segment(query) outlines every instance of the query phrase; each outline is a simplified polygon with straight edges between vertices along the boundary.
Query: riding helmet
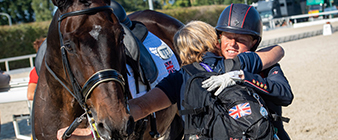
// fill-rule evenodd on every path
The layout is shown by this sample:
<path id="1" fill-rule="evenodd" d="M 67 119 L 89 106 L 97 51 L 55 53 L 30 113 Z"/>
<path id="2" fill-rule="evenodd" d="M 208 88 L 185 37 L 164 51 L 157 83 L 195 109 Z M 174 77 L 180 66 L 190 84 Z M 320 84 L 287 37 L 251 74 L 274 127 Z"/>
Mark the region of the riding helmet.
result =
<path id="1" fill-rule="evenodd" d="M 261 41 L 262 37 L 262 23 L 261 18 L 259 14 L 254 7 L 244 4 L 231 4 L 231 5 L 224 9 L 219 18 L 216 26 L 216 30 L 218 33 L 223 32 L 227 32 L 239 34 L 246 34 L 250 35 L 254 37 L 254 39 L 257 39 L 257 43 L 252 47 L 250 51 L 255 51 Z"/>
<path id="2" fill-rule="evenodd" d="M 129 29 L 132 25 L 132 23 L 126 14 L 126 12 L 122 6 L 123 5 L 121 5 L 117 2 L 115 0 L 111 0 L 110 6 L 111 6 L 115 14 L 119 20 L 121 24 L 122 23 L 125 24 Z"/>

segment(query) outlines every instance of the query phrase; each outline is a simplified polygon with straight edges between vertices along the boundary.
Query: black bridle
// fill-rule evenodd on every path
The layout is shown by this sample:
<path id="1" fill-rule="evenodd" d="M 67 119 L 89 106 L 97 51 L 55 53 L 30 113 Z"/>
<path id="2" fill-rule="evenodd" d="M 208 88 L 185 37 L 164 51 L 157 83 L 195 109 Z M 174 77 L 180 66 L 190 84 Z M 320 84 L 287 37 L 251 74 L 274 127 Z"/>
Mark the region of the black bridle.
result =
<path id="1" fill-rule="evenodd" d="M 101 83 L 109 81 L 114 81 L 118 82 L 121 86 L 123 90 L 127 107 L 129 109 L 127 102 L 128 98 L 128 96 L 126 92 L 125 81 L 122 75 L 117 71 L 113 69 L 105 69 L 97 72 L 90 77 L 85 83 L 83 87 L 81 87 L 78 83 L 71 70 L 68 60 L 67 56 L 67 52 L 64 45 L 64 42 L 60 27 L 61 25 L 61 21 L 66 18 L 72 16 L 74 16 L 86 14 L 90 14 L 100 12 L 106 10 L 114 10 L 109 6 L 100 6 L 102 7 L 97 7 L 66 13 L 60 16 L 58 20 L 58 30 L 60 42 L 62 60 L 64 71 L 68 76 L 70 81 L 72 84 L 73 92 L 65 85 L 51 69 L 48 65 L 46 61 L 45 62 L 46 67 L 47 69 L 53 76 L 78 102 L 87 115 L 87 116 L 90 114 L 87 106 L 85 103 L 93 90 L 93 89 Z M 82 117 L 77 118 L 64 134 L 64 136 L 70 136 L 70 135 L 74 130 L 81 122 L 76 122 L 78 121 L 82 121 L 82 119 L 84 115 L 82 115 Z"/>
<path id="2" fill-rule="evenodd" d="M 96 7 L 72 12 L 66 13 L 60 16 L 58 20 L 58 29 L 60 41 L 62 59 L 64 70 L 67 74 L 72 84 L 73 90 L 74 93 L 70 92 L 78 101 L 80 105 L 84 107 L 87 99 L 90 94 L 95 87 L 99 84 L 103 82 L 110 81 L 116 81 L 121 84 L 122 88 L 123 88 L 123 92 L 125 92 L 125 82 L 122 75 L 120 73 L 113 69 L 107 69 L 97 72 L 87 80 L 87 81 L 82 88 L 79 85 L 71 70 L 69 65 L 67 56 L 67 52 L 64 45 L 63 37 L 61 31 L 61 21 L 66 18 L 71 16 L 75 16 L 79 15 L 96 13 L 102 11 L 107 10 L 111 10 L 113 9 L 109 6 L 103 6 L 99 7 Z"/>

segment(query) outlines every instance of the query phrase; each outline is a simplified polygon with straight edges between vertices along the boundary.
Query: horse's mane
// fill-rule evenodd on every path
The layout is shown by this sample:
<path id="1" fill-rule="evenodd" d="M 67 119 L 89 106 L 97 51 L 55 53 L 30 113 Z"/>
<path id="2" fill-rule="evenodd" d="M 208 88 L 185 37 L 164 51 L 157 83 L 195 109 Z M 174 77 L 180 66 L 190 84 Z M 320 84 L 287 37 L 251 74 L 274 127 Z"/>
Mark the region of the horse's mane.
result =
<path id="1" fill-rule="evenodd" d="M 53 32 L 57 32 L 56 33 L 58 32 L 58 18 L 59 18 L 61 14 L 59 10 L 59 8 L 55 13 L 52 20 L 50 25 L 49 28 L 47 36 L 47 38 L 50 38 L 47 40 L 59 40 L 59 38 L 60 37 L 56 36 L 57 37 L 53 36 Z"/>

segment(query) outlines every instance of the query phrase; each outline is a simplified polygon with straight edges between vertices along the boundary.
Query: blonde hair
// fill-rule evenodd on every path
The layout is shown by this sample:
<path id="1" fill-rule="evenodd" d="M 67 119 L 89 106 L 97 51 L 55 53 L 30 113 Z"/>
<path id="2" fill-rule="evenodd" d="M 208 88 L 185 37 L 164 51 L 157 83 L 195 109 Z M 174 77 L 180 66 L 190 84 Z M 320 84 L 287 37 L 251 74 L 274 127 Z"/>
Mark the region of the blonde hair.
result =
<path id="1" fill-rule="evenodd" d="M 219 49 L 215 46 L 217 42 L 217 36 L 214 26 L 213 28 L 210 24 L 200 21 L 192 21 L 188 23 L 175 34 L 174 39 L 174 43 L 175 49 L 179 52 L 179 56 L 182 62 L 182 66 L 185 65 L 190 64 L 194 62 L 201 62 L 202 60 L 202 56 L 208 51 L 216 53 L 219 53 Z"/>

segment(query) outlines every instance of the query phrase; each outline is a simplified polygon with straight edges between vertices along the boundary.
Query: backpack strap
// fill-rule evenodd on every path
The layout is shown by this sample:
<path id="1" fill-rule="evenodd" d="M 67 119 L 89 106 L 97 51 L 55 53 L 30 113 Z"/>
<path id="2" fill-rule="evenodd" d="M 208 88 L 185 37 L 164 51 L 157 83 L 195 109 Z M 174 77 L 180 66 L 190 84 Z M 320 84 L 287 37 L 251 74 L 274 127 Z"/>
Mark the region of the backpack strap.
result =
<path id="1" fill-rule="evenodd" d="M 194 62 L 194 63 L 187 65 L 183 66 L 182 69 L 184 69 L 190 76 L 198 73 L 206 71 L 204 67 L 199 64 L 198 62 Z"/>
<path id="2" fill-rule="evenodd" d="M 185 120 L 185 124 L 186 126 L 184 130 L 185 140 L 189 140 L 191 135 L 192 137 L 197 136 L 201 139 L 205 140 L 209 140 L 211 138 L 203 137 L 208 134 L 209 128 L 208 126 L 213 118 L 212 115 L 204 119 L 207 123 L 205 125 L 198 128 L 192 128 L 192 126 L 188 127 L 189 123 L 188 118 L 191 117 L 198 115 L 202 113 L 208 113 L 210 105 L 214 103 L 209 103 L 209 105 L 197 107 L 194 107 L 186 103 L 185 100 L 181 100 L 181 104 L 184 108 L 183 110 L 179 110 L 180 115 L 186 115 L 183 117 L 187 120 Z M 185 72 L 191 76 L 187 82 L 187 86 L 192 78 L 193 80 L 194 78 L 195 77 L 199 77 L 205 74 L 210 75 L 215 74 L 209 66 L 201 62 L 202 63 L 196 62 L 193 63 L 188 65 L 183 66 L 182 68 Z M 185 95 L 183 96 L 187 96 L 186 95 L 187 90 L 185 88 Z M 212 113 L 214 112 L 209 112 Z"/>
<path id="3" fill-rule="evenodd" d="M 190 76 L 191 75 L 196 74 L 200 72 L 205 71 L 212 72 L 212 69 L 207 65 L 203 63 L 194 62 L 194 63 L 187 65 L 183 66 L 182 68 L 186 70 Z M 225 72 L 228 72 L 236 70 L 240 70 L 241 66 L 241 64 L 238 56 L 234 57 L 236 58 L 230 59 L 224 59 Z"/>
<path id="4" fill-rule="evenodd" d="M 275 114 L 271 114 L 273 121 L 282 121 L 288 123 L 289 123 L 290 119 L 291 118 L 284 117 L 274 113 Z"/>
<path id="5" fill-rule="evenodd" d="M 206 71 L 204 67 L 199 64 L 198 62 L 194 62 L 194 63 L 183 66 L 182 65 L 182 69 L 183 69 L 191 76 L 198 73 Z M 181 115 L 194 114 L 198 114 L 205 110 L 204 108 L 197 108 L 197 109 L 192 107 L 184 102 L 184 99 L 182 102 L 182 106 L 186 106 L 186 109 L 184 110 L 179 110 L 179 114 Z M 190 109 L 187 109 L 188 108 Z"/>
<path id="6" fill-rule="evenodd" d="M 240 68 L 241 64 L 239 59 L 237 55 L 235 58 L 231 59 L 224 59 L 225 72 L 228 72 L 236 70 L 240 70 Z"/>
<path id="7" fill-rule="evenodd" d="M 195 115 L 199 114 L 203 112 L 205 112 L 208 110 L 204 107 L 200 108 L 195 108 L 191 107 L 188 103 L 187 105 L 183 100 L 182 102 L 182 106 L 186 106 L 185 107 L 190 109 L 179 110 L 179 114 L 181 115 L 185 115 L 190 114 Z"/>
<path id="8" fill-rule="evenodd" d="M 203 63 L 194 62 L 194 63 L 183 66 L 182 69 L 183 69 L 191 76 L 197 74 L 201 72 L 205 72 L 210 71 L 207 69 L 212 69 L 207 65 Z M 194 114 L 198 114 L 206 111 L 206 108 L 194 108 L 184 102 L 184 99 L 182 102 L 182 106 L 184 106 L 187 108 L 183 110 L 179 110 L 180 115 Z"/>
<path id="9" fill-rule="evenodd" d="M 202 62 L 194 62 L 194 63 L 183 66 L 182 69 L 184 69 L 190 76 L 198 74 L 202 72 L 213 72 L 211 68 L 206 64 Z M 184 100 L 182 100 L 182 106 L 186 107 L 185 108 L 184 110 L 179 110 L 180 115 L 195 114 L 193 115 L 199 114 L 203 112 L 207 112 L 207 107 L 195 108 L 184 102 Z"/>

